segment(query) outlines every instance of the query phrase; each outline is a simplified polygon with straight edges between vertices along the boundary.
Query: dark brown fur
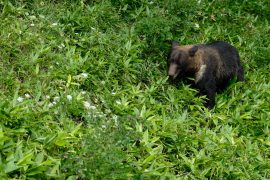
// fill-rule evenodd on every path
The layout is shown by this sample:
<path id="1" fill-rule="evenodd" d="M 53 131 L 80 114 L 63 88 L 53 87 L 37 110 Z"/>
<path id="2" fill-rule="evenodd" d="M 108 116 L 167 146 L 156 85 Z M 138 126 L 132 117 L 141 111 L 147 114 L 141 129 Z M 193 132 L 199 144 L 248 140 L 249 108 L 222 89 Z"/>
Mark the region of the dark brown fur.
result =
<path id="1" fill-rule="evenodd" d="M 193 76 L 195 79 L 195 85 L 199 90 L 201 95 L 206 95 L 207 98 L 206 107 L 211 108 L 215 105 L 215 93 L 219 90 L 223 90 L 227 86 L 229 81 L 236 75 L 238 81 L 244 81 L 244 72 L 243 67 L 240 62 L 240 58 L 238 52 L 234 47 L 227 43 L 222 41 L 217 41 L 209 44 L 188 45 L 184 46 L 180 46 L 178 42 L 173 42 L 172 45 L 171 51 L 168 58 L 168 66 L 169 68 L 168 73 L 171 79 L 176 79 L 180 77 L 187 76 Z"/>

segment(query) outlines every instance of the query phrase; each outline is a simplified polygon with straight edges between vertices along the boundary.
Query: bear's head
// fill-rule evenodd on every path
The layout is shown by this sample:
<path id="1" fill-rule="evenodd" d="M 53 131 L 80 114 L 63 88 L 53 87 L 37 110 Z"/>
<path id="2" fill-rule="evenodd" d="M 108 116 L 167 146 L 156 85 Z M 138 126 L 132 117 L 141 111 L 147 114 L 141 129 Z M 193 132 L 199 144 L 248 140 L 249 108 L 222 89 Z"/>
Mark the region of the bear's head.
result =
<path id="1" fill-rule="evenodd" d="M 173 80 L 178 77 L 186 74 L 191 72 L 189 71 L 193 71 L 194 63 L 194 57 L 198 49 L 198 46 L 194 45 L 179 46 L 181 45 L 178 42 L 174 41 L 172 43 L 171 50 L 168 56 L 167 60 L 168 70 L 168 74 L 171 80 L 172 79 Z"/>

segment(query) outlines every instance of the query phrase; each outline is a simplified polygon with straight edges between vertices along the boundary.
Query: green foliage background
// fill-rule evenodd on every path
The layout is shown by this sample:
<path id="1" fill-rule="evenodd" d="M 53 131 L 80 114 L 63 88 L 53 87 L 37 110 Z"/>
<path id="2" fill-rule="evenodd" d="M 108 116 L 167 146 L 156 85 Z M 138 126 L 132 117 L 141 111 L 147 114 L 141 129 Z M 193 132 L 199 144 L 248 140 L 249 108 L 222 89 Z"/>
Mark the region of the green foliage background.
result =
<path id="1" fill-rule="evenodd" d="M 207 1 L 167 0 L 161 1 L 151 0 L 97 0 L 65 1 L 17 0 L 10 1 L 0 0 L 0 179 L 100 179 L 151 179 L 155 178 L 208 179 L 270 179 L 270 129 L 270 85 L 269 81 L 270 55 L 270 10 L 270 2 L 265 0 L 221 0 Z M 245 68 L 246 81 L 231 84 L 224 93 L 217 95 L 217 106 L 211 112 L 203 107 L 203 98 L 196 96 L 196 91 L 183 82 L 176 86 L 167 83 L 166 66 L 166 56 L 170 46 L 169 42 L 174 39 L 186 44 L 204 43 L 214 40 L 225 40 L 238 48 Z"/>

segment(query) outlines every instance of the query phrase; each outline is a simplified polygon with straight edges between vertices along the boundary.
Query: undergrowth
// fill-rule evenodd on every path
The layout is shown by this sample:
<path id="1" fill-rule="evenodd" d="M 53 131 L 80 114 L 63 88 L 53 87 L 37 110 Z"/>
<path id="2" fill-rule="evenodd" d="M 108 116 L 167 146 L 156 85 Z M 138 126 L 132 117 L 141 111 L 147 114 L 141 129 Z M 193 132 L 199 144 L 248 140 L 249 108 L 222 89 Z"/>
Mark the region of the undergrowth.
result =
<path id="1" fill-rule="evenodd" d="M 270 128 L 270 90 L 269 75 L 270 61 L 269 15 L 270 3 L 264 0 L 252 1 L 247 0 L 225 1 L 203 1 L 167 0 L 163 1 L 149 0 L 116 0 L 40 1 L 13 0 L 0 2 L 0 175 L 1 179 L 143 179 L 163 178 L 200 179 L 270 179 Z M 217 106 L 211 111 L 203 107 L 204 98 L 196 96 L 197 92 L 184 83 L 174 86 L 167 81 L 166 58 L 172 39 L 185 44 L 205 43 L 214 40 L 224 40 L 235 46 L 239 51 L 245 70 L 246 81 L 233 83 L 222 93 L 217 96 Z"/>

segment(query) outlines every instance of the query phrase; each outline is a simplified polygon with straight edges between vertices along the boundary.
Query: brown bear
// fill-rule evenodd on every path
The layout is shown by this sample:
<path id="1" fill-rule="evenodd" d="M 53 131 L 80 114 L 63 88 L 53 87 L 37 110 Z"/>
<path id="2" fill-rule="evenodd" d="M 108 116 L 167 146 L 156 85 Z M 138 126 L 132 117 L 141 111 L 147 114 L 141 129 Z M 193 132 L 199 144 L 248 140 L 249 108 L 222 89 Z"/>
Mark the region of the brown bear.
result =
<path id="1" fill-rule="evenodd" d="M 236 77 L 238 81 L 244 81 L 244 71 L 243 67 L 240 62 L 239 54 L 236 48 L 229 44 L 223 41 L 217 41 L 207 44 L 186 45 L 182 46 L 177 42 L 173 40 L 171 50 L 168 56 L 167 63 L 168 61 L 168 74 L 170 79 L 174 80 L 178 79 L 182 77 L 194 77 L 194 85 L 199 91 L 201 95 L 206 95 L 207 99 L 205 105 L 207 108 L 212 109 L 215 104 L 215 95 L 217 91 L 222 90 L 227 86 L 229 82 L 232 78 Z"/>

